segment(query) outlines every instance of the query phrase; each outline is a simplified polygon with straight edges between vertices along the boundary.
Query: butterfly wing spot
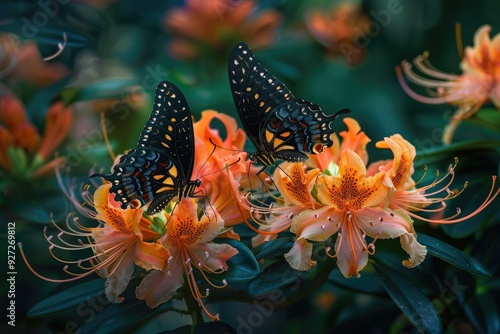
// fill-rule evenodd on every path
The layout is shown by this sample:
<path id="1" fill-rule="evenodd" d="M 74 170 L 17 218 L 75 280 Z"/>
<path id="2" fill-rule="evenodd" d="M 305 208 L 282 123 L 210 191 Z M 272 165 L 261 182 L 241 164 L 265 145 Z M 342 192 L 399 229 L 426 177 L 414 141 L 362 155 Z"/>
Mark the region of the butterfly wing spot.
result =
<path id="1" fill-rule="evenodd" d="M 173 140 L 172 139 L 172 137 L 170 135 L 166 134 L 165 133 L 165 138 L 169 141 Z"/>
<path id="2" fill-rule="evenodd" d="M 252 88 L 251 87 L 247 87 L 246 90 L 248 92 L 252 91 Z"/>
<path id="3" fill-rule="evenodd" d="M 171 167 L 168 172 L 169 172 L 169 173 L 173 178 L 177 178 L 178 176 L 178 171 L 175 165 Z"/>
<path id="4" fill-rule="evenodd" d="M 312 149 L 313 153 L 318 154 L 322 152 L 324 149 L 325 147 L 326 146 L 320 143 L 316 143 L 316 145 L 315 143 Z"/>
<path id="5" fill-rule="evenodd" d="M 166 176 L 164 175 L 159 174 L 157 175 L 153 175 L 153 178 L 156 180 L 160 180 L 164 178 Z"/>
<path id="6" fill-rule="evenodd" d="M 177 121 L 177 119 L 173 117 L 172 117 L 170 121 L 175 124 Z"/>
<path id="7" fill-rule="evenodd" d="M 135 199 L 131 201 L 130 200 L 129 204 L 132 209 L 137 209 L 141 207 L 142 205 L 142 204 L 139 199 Z"/>
<path id="8" fill-rule="evenodd" d="M 259 108 L 262 108 L 265 104 L 264 100 L 263 102 L 262 100 L 259 104 Z"/>
<path id="9" fill-rule="evenodd" d="M 254 94 L 254 98 L 256 101 L 259 97 L 259 94 L 257 93 Z"/>
<path id="10" fill-rule="evenodd" d="M 268 130 L 267 129 L 265 133 L 266 141 L 269 143 L 273 140 L 274 136 L 274 134 Z"/>

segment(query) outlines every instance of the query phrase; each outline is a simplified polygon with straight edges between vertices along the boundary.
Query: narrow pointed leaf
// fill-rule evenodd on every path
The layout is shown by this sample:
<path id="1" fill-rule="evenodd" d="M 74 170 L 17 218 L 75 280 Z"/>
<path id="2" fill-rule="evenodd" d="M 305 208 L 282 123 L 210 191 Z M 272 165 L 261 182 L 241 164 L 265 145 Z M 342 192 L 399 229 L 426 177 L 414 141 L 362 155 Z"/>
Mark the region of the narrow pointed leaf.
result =
<path id="1" fill-rule="evenodd" d="M 379 262 L 373 262 L 377 273 L 385 289 L 391 298 L 411 322 L 415 326 L 422 332 L 426 334 L 435 334 L 442 333 L 442 325 L 441 320 L 437 312 L 432 303 L 427 296 L 410 281 L 405 277 L 395 270 Z"/>
<path id="2" fill-rule="evenodd" d="M 104 294 L 104 279 L 98 279 L 76 285 L 70 288 L 55 294 L 38 303 L 31 308 L 28 313 L 28 318 L 43 317 L 70 309 L 78 309 L 80 305 L 87 303 L 92 300 L 96 300 L 100 305 L 111 304 L 106 298 Z"/>
<path id="3" fill-rule="evenodd" d="M 459 268 L 481 277 L 488 278 L 492 277 L 491 273 L 477 260 L 445 242 L 423 234 L 418 234 L 418 241 L 422 244 L 426 246 L 429 253 Z"/>

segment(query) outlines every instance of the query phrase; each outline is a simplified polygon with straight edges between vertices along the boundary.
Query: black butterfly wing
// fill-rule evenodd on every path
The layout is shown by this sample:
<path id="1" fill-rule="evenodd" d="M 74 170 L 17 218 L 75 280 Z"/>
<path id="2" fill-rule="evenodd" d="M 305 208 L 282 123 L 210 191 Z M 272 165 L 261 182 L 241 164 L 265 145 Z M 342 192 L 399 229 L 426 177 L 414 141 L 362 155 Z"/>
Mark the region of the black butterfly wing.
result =
<path id="1" fill-rule="evenodd" d="M 333 143 L 330 136 L 334 132 L 330 126 L 332 121 L 341 113 L 350 112 L 345 109 L 333 115 L 326 116 L 318 105 L 301 99 L 296 99 L 290 91 L 284 84 L 266 70 L 257 60 L 255 56 L 247 45 L 241 42 L 234 46 L 229 58 L 228 67 L 231 90 L 237 110 L 246 132 L 259 152 L 270 157 L 261 161 L 272 161 L 277 158 L 292 162 L 305 161 L 307 157 L 306 153 L 318 154 L 326 147 L 330 147 Z"/>
<path id="2" fill-rule="evenodd" d="M 349 112 L 348 110 L 344 109 L 332 115 L 328 116 L 324 114 L 319 106 L 311 102 L 300 99 L 295 99 L 276 106 L 274 112 L 268 114 L 264 128 L 262 128 L 260 136 L 263 141 L 263 145 L 273 152 L 273 157 L 292 162 L 306 161 L 307 157 L 305 153 L 318 154 L 322 152 L 324 148 L 332 146 L 333 142 L 331 136 L 334 132 L 331 128 L 331 123 L 339 114 Z"/>
<path id="3" fill-rule="evenodd" d="M 153 214 L 164 208 L 172 198 L 188 185 L 192 172 L 194 161 L 194 142 L 193 125 L 190 111 L 182 92 L 172 83 L 164 81 L 157 86 L 153 108 L 150 116 L 143 129 L 138 141 L 138 146 L 122 157 L 110 175 L 98 175 L 112 183 L 111 191 L 124 209 L 128 206 L 137 207 L 150 203 L 146 213 Z"/>
<path id="4" fill-rule="evenodd" d="M 293 99 L 293 95 L 284 84 L 271 74 L 258 62 L 255 56 L 247 44 L 240 42 L 233 47 L 228 62 L 228 69 L 230 85 L 234 102 L 244 128 L 251 141 L 256 147 L 258 151 L 268 152 L 261 138 L 261 131 L 264 126 L 268 113 L 274 112 L 275 106 L 279 105 L 289 100 Z"/>

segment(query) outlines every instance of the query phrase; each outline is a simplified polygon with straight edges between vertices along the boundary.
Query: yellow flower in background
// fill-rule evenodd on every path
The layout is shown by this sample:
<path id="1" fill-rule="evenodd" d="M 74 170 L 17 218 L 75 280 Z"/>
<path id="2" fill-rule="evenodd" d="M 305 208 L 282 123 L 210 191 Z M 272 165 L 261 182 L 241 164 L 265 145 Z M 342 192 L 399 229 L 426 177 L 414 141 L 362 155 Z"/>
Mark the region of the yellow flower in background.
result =
<path id="1" fill-rule="evenodd" d="M 427 58 L 428 54 L 422 55 L 414 59 L 413 63 L 418 70 L 428 77 L 423 77 L 412 70 L 412 64 L 406 61 L 402 61 L 402 74 L 400 68 L 397 69 L 399 82 L 406 93 L 417 101 L 428 104 L 438 104 L 447 103 L 458 106 L 458 109 L 445 129 L 442 142 L 449 144 L 457 127 L 462 120 L 472 116 L 482 107 L 485 102 L 491 102 L 496 108 L 500 108 L 500 33 L 490 39 L 491 26 L 484 25 L 478 29 L 474 37 L 474 46 L 465 48 L 464 56 L 460 65 L 462 71 L 461 75 L 448 74 L 435 69 L 429 62 Z M 413 91 L 405 82 L 403 75 L 411 82 L 424 88 L 431 90 L 431 96 L 423 96 Z"/>
<path id="2" fill-rule="evenodd" d="M 276 30 L 283 19 L 279 12 L 271 9 L 256 10 L 257 6 L 256 2 L 252 0 L 237 1 L 223 0 L 187 0 L 183 8 L 175 8 L 166 13 L 163 24 L 173 37 L 168 46 L 169 53 L 179 59 L 188 60 L 204 56 L 208 47 L 216 53 L 239 41 L 245 41 L 256 49 L 269 45 L 275 38 Z"/>

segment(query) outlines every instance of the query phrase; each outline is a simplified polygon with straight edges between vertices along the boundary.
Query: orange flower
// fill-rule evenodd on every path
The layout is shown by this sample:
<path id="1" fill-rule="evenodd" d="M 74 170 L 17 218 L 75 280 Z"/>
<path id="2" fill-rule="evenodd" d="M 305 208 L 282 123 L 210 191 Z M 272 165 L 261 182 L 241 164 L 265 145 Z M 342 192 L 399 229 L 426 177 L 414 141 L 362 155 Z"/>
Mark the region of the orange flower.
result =
<path id="1" fill-rule="evenodd" d="M 9 130 L 13 130 L 17 125 L 24 123 L 28 121 L 28 117 L 23 104 L 18 98 L 11 94 L 5 92 L 0 98 L 0 120 Z"/>
<path id="2" fill-rule="evenodd" d="M 17 60 L 17 65 L 12 72 L 11 76 L 28 82 L 33 84 L 36 86 L 46 86 L 62 78 L 69 73 L 67 69 L 62 63 L 50 63 L 44 60 L 41 55 L 35 42 L 31 41 L 27 41 L 19 46 L 18 53 L 16 54 Z"/>
<path id="3" fill-rule="evenodd" d="M 494 191 L 496 179 L 494 176 L 490 192 L 486 197 L 482 204 L 475 210 L 466 216 L 458 217 L 461 212 L 459 208 L 456 214 L 450 217 L 440 218 L 426 218 L 417 212 L 424 212 L 433 213 L 434 217 L 441 217 L 446 207 L 445 202 L 460 195 L 465 189 L 467 185 L 460 191 L 451 191 L 450 188 L 453 182 L 455 174 L 455 170 L 458 160 L 453 165 L 449 167 L 447 172 L 444 176 L 436 175 L 436 180 L 425 186 L 419 186 L 420 181 L 416 182 L 411 178 L 414 172 L 413 161 L 416 154 L 414 146 L 397 134 L 377 143 L 377 148 L 388 148 L 392 150 L 395 159 L 388 161 L 381 161 L 374 163 L 370 169 L 384 171 L 392 184 L 392 188 L 395 190 L 387 205 L 392 209 L 403 211 L 413 218 L 431 223 L 440 224 L 449 224 L 464 221 L 476 215 L 488 206 L 500 193 L 500 188 Z"/>
<path id="4" fill-rule="evenodd" d="M 200 120 L 194 123 L 195 145 L 196 158 L 193 170 L 193 178 L 201 177 L 210 206 L 214 207 L 223 220 L 226 228 L 243 222 L 251 216 L 241 203 L 245 196 L 239 191 L 247 182 L 248 168 L 252 168 L 246 160 L 247 154 L 243 151 L 246 138 L 244 131 L 238 128 L 235 119 L 231 117 L 212 110 L 202 111 L 202 116 Z M 211 127 L 212 121 L 219 121 L 225 127 L 221 130 L 227 134 L 223 140 L 218 130 Z"/>
<path id="5" fill-rule="evenodd" d="M 359 5 L 349 2 L 342 2 L 331 7 L 330 11 L 325 13 L 325 11 L 320 9 L 313 10 L 308 13 L 306 17 L 306 23 L 309 30 L 313 37 L 326 48 L 328 55 L 334 57 L 342 54 L 347 62 L 355 65 L 361 62 L 366 53 L 365 48 L 359 46 L 356 40 L 360 31 L 364 30 L 369 21 L 367 17 L 362 12 Z"/>
<path id="6" fill-rule="evenodd" d="M 72 113 L 71 109 L 64 106 L 62 101 L 58 101 L 50 106 L 45 119 L 45 127 L 42 141 L 38 153 L 41 157 L 44 160 L 48 159 L 53 152 L 61 143 L 69 132 L 72 120 Z"/>
<path id="7" fill-rule="evenodd" d="M 367 263 L 368 255 L 373 253 L 375 248 L 373 242 L 367 245 L 365 238 L 366 234 L 375 240 L 381 239 L 401 237 L 401 246 L 410 254 L 410 259 L 402 262 L 406 267 L 414 267 L 424 260 L 426 248 L 417 243 L 411 220 L 404 212 L 395 211 L 382 206 L 390 194 L 390 188 L 384 184 L 385 173 L 381 172 L 373 176 L 366 177 L 366 168 L 361 158 L 348 148 L 342 154 L 338 175 L 319 175 L 317 182 L 317 197 L 325 206 L 317 210 L 307 210 L 297 216 L 292 222 L 291 231 L 297 235 L 294 247 L 284 256 L 292 267 L 299 270 L 306 270 L 317 263 L 311 259 L 312 245 L 306 241 L 319 241 L 323 242 L 339 231 L 335 245 L 335 254 L 330 256 L 336 257 L 338 266 L 345 277 L 357 276 Z"/>
<path id="8" fill-rule="evenodd" d="M 211 157 L 216 157 L 225 161 L 229 164 L 241 160 L 231 166 L 232 170 L 239 176 L 247 172 L 244 161 L 247 154 L 243 151 L 246 139 L 244 131 L 238 127 L 235 119 L 229 116 L 213 110 L 206 110 L 201 112 L 201 118 L 193 124 L 193 129 L 195 137 L 195 149 L 196 155 L 195 164 L 192 170 L 201 175 L 208 173 L 211 168 L 209 167 Z M 223 130 L 226 135 L 224 139 L 221 136 L 218 129 L 214 129 L 211 125 L 213 121 L 220 122 L 224 126 Z M 196 178 L 196 175 L 191 176 Z"/>
<path id="9" fill-rule="evenodd" d="M 321 203 L 317 202 L 311 194 L 313 188 L 320 169 L 314 169 L 306 172 L 304 163 L 293 163 L 285 162 L 275 169 L 273 178 L 276 189 L 281 195 L 283 199 L 278 199 L 278 207 L 273 204 L 269 205 L 265 205 L 254 200 L 249 208 L 252 215 L 253 221 L 259 224 L 258 235 L 252 239 L 252 246 L 257 246 L 276 237 L 277 233 L 281 232 L 289 228 L 294 217 L 302 211 L 322 207 Z"/>
<path id="10" fill-rule="evenodd" d="M 28 122 L 23 123 L 19 124 L 12 130 L 12 142 L 13 146 L 24 149 L 29 155 L 33 155 L 34 152 L 38 149 L 40 142 L 40 135 L 36 127 L 32 123 Z"/>
<path id="11" fill-rule="evenodd" d="M 0 167 L 8 171 L 11 167 L 11 162 L 7 152 L 8 148 L 12 145 L 12 137 L 10 133 L 6 128 L 1 125 L 0 126 Z"/>
<path id="12" fill-rule="evenodd" d="M 71 109 L 63 107 L 63 103 L 59 101 L 52 104 L 47 112 L 45 122 L 45 130 L 42 136 L 36 127 L 29 118 L 22 103 L 12 93 L 7 93 L 0 97 L 0 144 L 0 167 L 27 178 L 32 178 L 41 177 L 52 172 L 54 167 L 62 163 L 63 158 L 49 159 L 54 150 L 62 141 L 66 136 L 70 128 L 72 117 Z"/>
<path id="13" fill-rule="evenodd" d="M 218 320 L 218 315 L 212 315 L 206 308 L 201 299 L 207 296 L 199 291 L 193 269 L 197 270 L 211 286 L 218 288 L 225 287 L 225 280 L 223 286 L 216 286 L 210 281 L 205 272 L 218 274 L 227 270 L 227 260 L 239 252 L 236 249 L 226 244 L 218 244 L 211 241 L 224 230 L 224 222 L 216 217 L 210 210 L 208 214 L 198 215 L 196 200 L 189 198 L 184 198 L 176 207 L 172 215 L 168 217 L 167 232 L 163 242 L 169 250 L 171 255 L 164 271 L 152 270 L 142 281 L 136 290 L 137 298 L 145 300 L 147 305 L 154 308 L 171 299 L 176 292 L 184 283 L 184 273 L 186 276 L 190 291 L 211 320 Z M 208 295 L 208 288 L 206 294 Z"/>
<path id="14" fill-rule="evenodd" d="M 427 59 L 427 54 L 417 57 L 413 62 L 418 70 L 430 78 L 422 77 L 412 71 L 412 65 L 406 61 L 402 61 L 402 70 L 398 66 L 397 71 L 399 81 L 405 92 L 413 98 L 423 103 L 432 104 L 450 103 L 459 107 L 445 131 L 442 139 L 446 144 L 451 142 L 454 132 L 461 120 L 469 117 L 476 113 L 486 101 L 490 101 L 499 109 L 500 105 L 500 33 L 490 40 L 489 34 L 491 30 L 491 26 L 485 25 L 478 29 L 474 37 L 474 47 L 466 47 L 464 57 L 460 65 L 463 73 L 459 75 L 448 74 L 434 69 Z M 423 96 L 416 93 L 409 88 L 403 77 L 402 72 L 407 76 L 408 80 L 427 89 L 433 90 L 433 96 Z"/>
<path id="15" fill-rule="evenodd" d="M 256 5 L 253 0 L 234 2 L 227 0 L 187 0 L 183 8 L 176 8 L 167 13 L 164 20 L 164 24 L 167 29 L 175 37 L 168 46 L 170 54 L 180 59 L 192 59 L 204 55 L 207 47 L 217 52 L 224 51 L 224 48 L 240 40 L 246 41 L 255 48 L 260 48 L 269 44 L 273 41 L 276 29 L 282 20 L 281 15 L 276 10 L 264 10 L 254 13 Z"/>
<path id="16" fill-rule="evenodd" d="M 0 34 L 0 48 L 3 52 L 3 57 L 0 63 L 0 78 L 8 77 L 10 79 L 17 79 L 26 81 L 36 86 L 45 86 L 64 77 L 68 72 L 67 68 L 62 63 L 50 63 L 44 60 L 40 54 L 36 43 L 32 41 L 27 41 L 22 44 L 14 34 Z"/>
<path id="17" fill-rule="evenodd" d="M 68 231 L 59 228 L 61 232 L 57 238 L 60 242 L 53 241 L 53 236 L 45 236 L 50 245 L 49 249 L 55 258 L 61 262 L 69 264 L 76 264 L 84 271 L 76 273 L 69 271 L 67 265 L 63 270 L 75 277 L 63 280 L 57 280 L 46 278 L 35 271 L 28 263 L 23 252 L 23 258 L 32 272 L 40 278 L 54 282 L 66 282 L 75 280 L 96 272 L 101 276 L 107 278 L 105 291 L 108 299 L 114 303 L 122 302 L 120 295 L 126 288 L 134 271 L 134 264 L 148 270 L 154 269 L 163 270 L 166 266 L 171 253 L 156 240 L 161 236 L 155 229 L 150 220 L 144 218 L 142 209 L 120 209 L 120 203 L 115 201 L 109 191 L 111 185 L 107 183 L 100 186 L 95 192 L 93 197 L 86 191 L 83 195 L 88 198 L 87 203 L 94 203 L 94 208 L 79 205 L 79 211 L 101 222 L 101 227 L 89 228 L 79 225 L 75 217 L 73 222 L 80 230 L 76 230 L 68 226 Z M 77 251 L 89 249 L 93 250 L 94 255 L 77 261 L 66 261 L 58 258 L 54 253 L 54 249 L 71 250 Z M 63 190 L 72 201 L 76 202 L 74 194 L 63 187 Z M 74 245 L 65 239 L 71 237 L 76 237 L 78 240 Z M 90 240 L 87 244 L 81 241 L 86 239 Z M 59 181 L 62 182 L 59 175 Z"/>

